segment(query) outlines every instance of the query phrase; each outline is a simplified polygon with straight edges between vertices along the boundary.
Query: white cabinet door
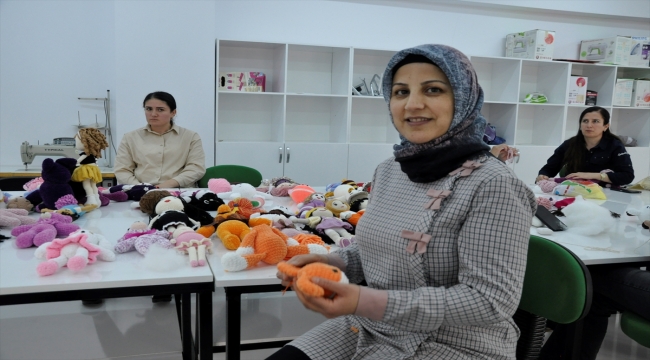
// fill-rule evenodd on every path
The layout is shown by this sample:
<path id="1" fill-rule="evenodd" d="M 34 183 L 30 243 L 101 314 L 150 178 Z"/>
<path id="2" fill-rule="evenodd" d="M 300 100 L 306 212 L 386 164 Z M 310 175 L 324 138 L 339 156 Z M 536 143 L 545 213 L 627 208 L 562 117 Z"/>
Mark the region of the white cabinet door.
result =
<path id="1" fill-rule="evenodd" d="M 627 147 L 626 149 L 630 155 L 635 175 L 635 177 L 632 183 L 636 183 L 640 181 L 644 178 L 650 175 L 650 148 L 646 147 Z"/>
<path id="2" fill-rule="evenodd" d="M 299 183 L 307 184 L 311 186 L 325 186 L 330 183 L 339 182 L 347 178 L 348 156 L 348 145 L 341 143 L 288 143 L 285 143 L 285 155 L 284 174 Z"/>
<path id="3" fill-rule="evenodd" d="M 350 144 L 349 147 L 348 174 L 348 178 L 357 182 L 367 182 L 372 180 L 376 168 L 380 163 L 393 155 L 393 144 Z"/>
<path id="4" fill-rule="evenodd" d="M 275 142 L 218 142 L 216 149 L 216 165 L 222 165 L 229 164 L 242 165 L 254 168 L 261 172 L 264 179 L 269 179 L 283 175 L 284 156 L 283 151 L 283 143 Z"/>

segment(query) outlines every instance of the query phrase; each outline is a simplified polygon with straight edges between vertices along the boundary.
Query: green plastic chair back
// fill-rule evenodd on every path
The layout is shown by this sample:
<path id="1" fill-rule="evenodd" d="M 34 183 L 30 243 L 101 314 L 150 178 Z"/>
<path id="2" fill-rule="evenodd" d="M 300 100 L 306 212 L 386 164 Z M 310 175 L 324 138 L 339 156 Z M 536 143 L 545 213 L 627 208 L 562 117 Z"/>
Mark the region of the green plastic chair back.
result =
<path id="1" fill-rule="evenodd" d="M 622 315 L 620 324 L 622 330 L 626 335 L 645 347 L 650 348 L 650 321 L 643 318 L 634 313 L 628 312 L 624 312 Z"/>
<path id="2" fill-rule="evenodd" d="M 590 274 L 583 262 L 572 252 L 561 245 L 549 240 L 536 236 L 530 236 L 527 265 L 525 274 L 522 297 L 518 307 L 534 315 L 540 316 L 558 323 L 567 324 L 579 320 L 586 315 L 591 305 L 592 291 Z"/>
<path id="3" fill-rule="evenodd" d="M 205 175 L 199 180 L 199 188 L 207 188 L 208 180 L 215 178 L 221 178 L 225 179 L 232 184 L 239 183 L 247 183 L 256 187 L 260 185 L 262 180 L 262 175 L 258 170 L 246 166 L 236 165 L 218 165 L 206 169 Z"/>

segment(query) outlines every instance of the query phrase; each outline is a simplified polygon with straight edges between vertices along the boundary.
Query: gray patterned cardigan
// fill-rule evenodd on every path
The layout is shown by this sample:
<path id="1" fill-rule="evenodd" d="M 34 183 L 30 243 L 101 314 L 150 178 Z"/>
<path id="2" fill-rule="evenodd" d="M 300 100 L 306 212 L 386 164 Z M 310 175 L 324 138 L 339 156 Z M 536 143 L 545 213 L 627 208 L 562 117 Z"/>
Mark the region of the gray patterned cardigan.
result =
<path id="1" fill-rule="evenodd" d="M 314 359 L 514 359 L 519 331 L 511 318 L 520 300 L 526 263 L 529 231 L 536 204 L 534 194 L 505 164 L 493 157 L 482 155 L 477 162 L 480 166 L 472 171 L 468 169 L 430 183 L 411 183 L 393 157 L 381 163 L 376 170 L 370 200 L 357 229 L 356 243 L 331 255 L 330 262 L 341 266 L 352 283 L 366 281 L 369 288 L 362 288 L 356 315 L 349 315 L 326 321 L 291 343 Z"/>

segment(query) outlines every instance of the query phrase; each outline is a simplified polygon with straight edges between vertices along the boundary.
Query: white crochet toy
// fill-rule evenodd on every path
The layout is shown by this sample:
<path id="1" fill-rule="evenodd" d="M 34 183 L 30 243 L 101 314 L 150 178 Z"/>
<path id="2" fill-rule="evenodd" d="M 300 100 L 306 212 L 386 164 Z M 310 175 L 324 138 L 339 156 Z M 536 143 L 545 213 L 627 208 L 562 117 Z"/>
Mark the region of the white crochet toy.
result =
<path id="1" fill-rule="evenodd" d="M 245 183 L 240 184 L 232 185 L 232 190 L 229 192 L 223 192 L 216 194 L 221 198 L 225 200 L 230 200 L 238 198 L 245 198 L 250 200 L 254 200 L 256 198 L 261 198 L 265 200 L 273 199 L 272 195 L 265 193 L 257 191 L 252 185 Z"/>
<path id="2" fill-rule="evenodd" d="M 52 275 L 61 267 L 66 266 L 75 272 L 84 269 L 86 265 L 94 263 L 97 259 L 105 261 L 114 261 L 116 257 L 115 253 L 111 250 L 113 246 L 103 235 L 95 234 L 85 230 L 77 230 L 64 239 L 55 238 L 53 241 L 45 243 L 38 247 L 34 255 L 39 258 L 48 260 L 37 265 L 37 273 L 42 276 Z"/>

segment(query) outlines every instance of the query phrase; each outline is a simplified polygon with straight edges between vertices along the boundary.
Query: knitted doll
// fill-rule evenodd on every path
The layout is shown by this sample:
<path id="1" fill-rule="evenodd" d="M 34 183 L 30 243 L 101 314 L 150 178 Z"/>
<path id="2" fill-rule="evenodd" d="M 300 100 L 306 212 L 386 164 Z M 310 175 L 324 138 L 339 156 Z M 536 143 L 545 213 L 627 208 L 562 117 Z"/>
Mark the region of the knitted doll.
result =
<path id="1" fill-rule="evenodd" d="M 349 283 L 349 280 L 341 270 L 334 266 L 318 262 L 311 263 L 301 267 L 297 267 L 286 262 L 283 261 L 277 264 L 278 272 L 286 274 L 294 278 L 296 287 L 306 295 L 314 297 L 331 297 L 333 294 L 320 286 L 313 283 L 312 278 L 317 277 L 345 284 Z"/>
<path id="2" fill-rule="evenodd" d="M 171 242 L 171 233 L 148 228 L 147 224 L 140 221 L 136 221 L 131 226 L 125 235 L 119 239 L 114 249 L 116 253 L 125 253 L 135 250 L 139 252 L 140 254 L 145 255 L 153 244 L 157 244 L 166 249 L 171 249 L 175 247 Z"/>
<path id="3" fill-rule="evenodd" d="M 187 190 L 181 192 L 180 197 L 187 203 L 200 209 L 207 211 L 216 211 L 220 205 L 224 204 L 223 200 L 217 196 L 217 194 L 211 191 L 207 190 Z"/>
<path id="4" fill-rule="evenodd" d="M 146 183 L 131 185 L 117 185 L 101 191 L 101 195 L 102 194 L 111 200 L 118 202 L 128 201 L 126 200 L 140 201 L 143 195 L 147 193 L 150 190 L 155 189 L 154 185 Z"/>
<path id="5" fill-rule="evenodd" d="M 35 211 L 40 211 L 43 209 L 57 209 L 56 202 L 67 195 L 73 195 L 73 190 L 69 183 L 71 175 L 67 168 L 59 162 L 47 157 L 42 164 L 42 177 L 44 181 L 40 186 L 38 190 L 32 192 L 25 197 L 30 202 L 35 205 Z"/>
<path id="6" fill-rule="evenodd" d="M 19 248 L 27 248 L 33 246 L 40 246 L 44 243 L 53 241 L 56 237 L 62 238 L 67 236 L 79 229 L 78 225 L 72 223 L 71 217 L 54 212 L 50 212 L 42 214 L 40 219 L 35 224 L 21 225 L 16 227 L 12 230 L 11 234 L 16 237 L 16 246 Z"/>
<path id="7" fill-rule="evenodd" d="M 334 216 L 334 215 L 331 211 L 324 207 L 317 207 L 307 212 L 306 218 L 302 219 L 294 216 L 290 218 L 294 223 L 300 223 L 304 224 L 317 234 L 323 236 L 326 242 L 333 243 L 341 247 L 346 247 L 350 245 L 354 242 L 354 237 L 349 231 L 353 230 L 352 225 Z"/>
<path id="8" fill-rule="evenodd" d="M 99 234 L 94 234 L 85 230 L 80 230 L 63 239 L 54 239 L 53 241 L 42 244 L 34 253 L 37 258 L 48 260 L 37 265 L 37 273 L 42 276 L 52 275 L 61 267 L 66 266 L 74 271 L 78 271 L 95 262 L 97 259 L 105 261 L 114 261 L 116 257 L 111 249 L 112 247 L 109 241 Z"/>
<path id="9" fill-rule="evenodd" d="M 82 151 L 77 161 L 78 166 L 74 171 L 72 175 L 72 181 L 81 182 L 86 193 L 86 205 L 95 205 L 99 206 L 101 202 L 96 184 L 102 181 L 102 176 L 99 168 L 96 163 L 96 158 L 101 158 L 101 150 L 107 148 L 108 144 L 104 135 L 98 129 L 90 128 L 79 129 L 78 133 L 75 137 L 76 149 Z"/>

